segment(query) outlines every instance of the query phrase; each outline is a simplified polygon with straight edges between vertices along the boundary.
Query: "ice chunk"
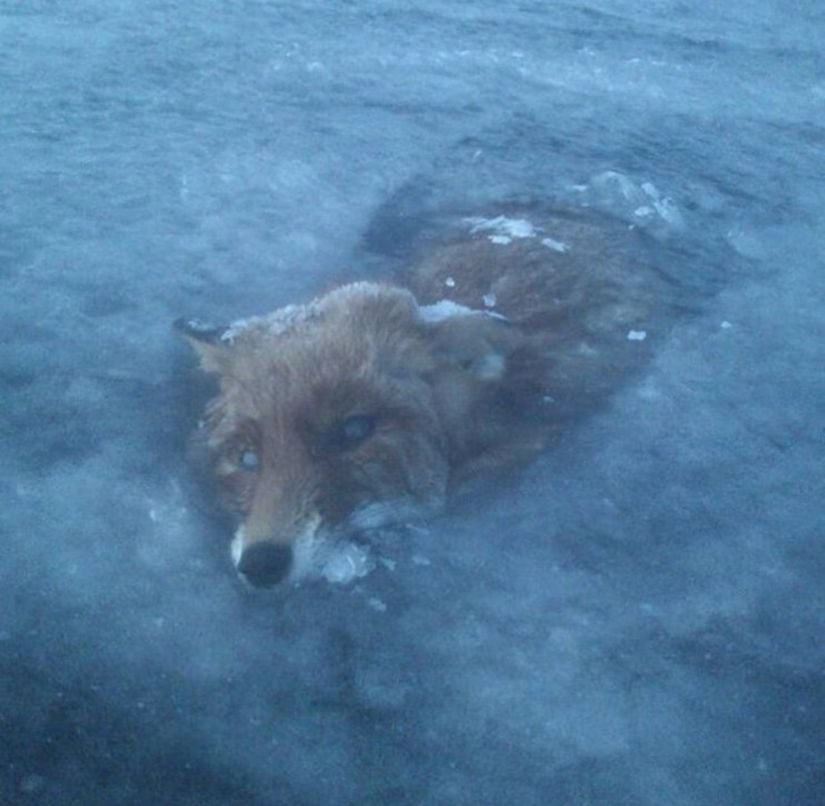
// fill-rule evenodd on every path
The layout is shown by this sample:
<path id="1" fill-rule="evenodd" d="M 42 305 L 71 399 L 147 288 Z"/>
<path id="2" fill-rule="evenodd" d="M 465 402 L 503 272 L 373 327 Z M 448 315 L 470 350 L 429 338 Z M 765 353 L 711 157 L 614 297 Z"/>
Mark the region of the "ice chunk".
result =
<path id="1" fill-rule="evenodd" d="M 545 246 L 557 252 L 564 253 L 570 250 L 570 246 L 564 242 L 553 239 L 553 238 L 548 237 L 542 239 L 541 243 Z"/>
<path id="2" fill-rule="evenodd" d="M 373 560 L 365 549 L 353 543 L 342 542 L 335 545 L 335 546 L 323 563 L 321 570 L 322 575 L 328 582 L 338 584 L 347 584 L 358 578 L 364 577 L 374 569 L 375 565 Z"/>
<path id="3" fill-rule="evenodd" d="M 445 299 L 433 304 L 418 307 L 419 318 L 423 321 L 429 323 L 437 323 L 456 316 L 463 316 L 470 315 L 477 312 L 463 305 Z"/>
<path id="4" fill-rule="evenodd" d="M 584 202 L 602 210 L 621 217 L 630 222 L 638 221 L 641 226 L 655 234 L 663 236 L 670 232 L 684 229 L 684 219 L 677 205 L 670 197 L 663 195 L 652 182 L 646 181 L 638 185 L 625 175 L 614 171 L 607 171 L 592 178 L 584 191 Z"/>
<path id="5" fill-rule="evenodd" d="M 525 219 L 515 219 L 504 216 L 499 216 L 494 218 L 472 217 L 464 220 L 471 226 L 471 233 L 484 232 L 492 233 L 488 238 L 495 243 L 508 243 L 515 238 L 529 238 L 537 236 L 537 230 L 531 222 Z"/>

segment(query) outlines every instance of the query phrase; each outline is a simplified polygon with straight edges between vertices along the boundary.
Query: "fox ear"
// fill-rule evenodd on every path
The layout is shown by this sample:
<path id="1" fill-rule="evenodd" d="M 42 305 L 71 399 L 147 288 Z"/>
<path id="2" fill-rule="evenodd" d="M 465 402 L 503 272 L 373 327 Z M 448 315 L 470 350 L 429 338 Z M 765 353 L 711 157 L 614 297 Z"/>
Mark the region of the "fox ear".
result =
<path id="1" fill-rule="evenodd" d="M 228 362 L 231 348 L 230 343 L 222 338 L 227 328 L 206 323 L 196 319 L 180 318 L 173 323 L 174 328 L 188 341 L 195 351 L 200 361 L 200 367 L 204 372 L 214 374 L 221 374 L 225 372 Z"/>
<path id="2" fill-rule="evenodd" d="M 508 357 L 523 342 L 523 335 L 519 328 L 503 318 L 490 315 L 484 312 L 469 312 L 447 317 L 431 325 L 432 351 L 438 367 L 461 372 L 467 377 L 482 382 L 500 381 L 507 372 Z"/>

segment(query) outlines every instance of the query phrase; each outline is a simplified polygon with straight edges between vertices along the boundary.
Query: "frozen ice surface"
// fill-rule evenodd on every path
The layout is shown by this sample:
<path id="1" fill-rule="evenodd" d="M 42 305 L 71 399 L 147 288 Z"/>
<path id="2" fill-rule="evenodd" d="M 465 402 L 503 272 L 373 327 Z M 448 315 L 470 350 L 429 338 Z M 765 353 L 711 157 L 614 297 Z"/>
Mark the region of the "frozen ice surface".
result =
<path id="1" fill-rule="evenodd" d="M 599 0 L 558 4 L 470 2 L 233 3 L 8 1 L 0 6 L 0 569 L 0 803 L 225 803 L 820 804 L 825 801 L 825 566 L 822 549 L 825 373 L 825 144 L 821 3 Z M 239 584 L 227 556 L 232 529 L 187 468 L 185 442 L 207 396 L 169 325 L 180 315 L 227 323 L 312 299 L 339 280 L 388 278 L 414 234 L 419 213 L 442 209 L 492 221 L 500 199 L 540 199 L 598 210 L 654 236 L 660 272 L 686 295 L 685 316 L 638 348 L 651 351 L 650 367 L 595 415 L 572 423 L 539 459 L 518 473 L 459 489 L 447 514 L 414 528 L 330 546 L 301 583 L 262 593 Z M 482 235 L 517 239 L 527 229 L 502 221 Z M 364 233 L 386 258 L 365 257 Z"/>

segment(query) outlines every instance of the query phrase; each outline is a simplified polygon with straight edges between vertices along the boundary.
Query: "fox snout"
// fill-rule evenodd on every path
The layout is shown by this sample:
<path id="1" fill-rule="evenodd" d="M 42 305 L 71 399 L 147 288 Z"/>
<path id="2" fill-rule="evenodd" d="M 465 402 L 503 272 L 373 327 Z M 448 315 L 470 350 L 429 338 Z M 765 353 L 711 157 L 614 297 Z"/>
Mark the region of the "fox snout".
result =
<path id="1" fill-rule="evenodd" d="M 297 541 L 313 540 L 322 522 L 318 515 L 309 515 L 303 518 L 284 518 L 284 512 L 271 502 L 279 500 L 276 495 L 268 495 L 265 491 L 256 498 L 270 501 L 270 506 L 254 506 L 235 533 L 231 546 L 232 560 L 239 575 L 252 586 L 260 588 L 272 587 L 288 578 L 293 568 L 295 556 L 294 546 Z"/>
<path id="2" fill-rule="evenodd" d="M 269 541 L 262 541 L 254 544 L 247 548 L 241 548 L 235 560 L 236 570 L 246 581 L 255 587 L 271 587 L 282 581 L 288 576 L 293 564 L 293 551 L 291 546 L 279 544 Z"/>

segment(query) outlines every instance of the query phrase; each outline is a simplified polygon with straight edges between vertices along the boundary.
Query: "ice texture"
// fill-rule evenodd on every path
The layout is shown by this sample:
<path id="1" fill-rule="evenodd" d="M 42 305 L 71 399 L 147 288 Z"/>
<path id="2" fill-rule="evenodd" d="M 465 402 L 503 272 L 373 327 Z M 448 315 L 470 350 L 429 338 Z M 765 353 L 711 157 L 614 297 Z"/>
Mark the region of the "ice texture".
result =
<path id="1" fill-rule="evenodd" d="M 820 804 L 825 802 L 825 564 L 822 550 L 825 447 L 825 155 L 822 3 L 765 0 L 674 2 L 352 2 L 10 1 L 0 4 L 0 695 L 0 803 L 348 804 Z M 305 546 L 308 574 L 268 592 L 252 591 L 235 576 L 228 553 L 233 529 L 187 460 L 189 435 L 214 388 L 198 378 L 187 346 L 169 326 L 180 316 L 236 325 L 227 338 L 267 323 L 277 307 L 305 304 L 342 280 L 389 280 L 429 221 L 451 221 L 481 239 L 537 238 L 554 251 L 559 233 L 534 231 L 506 212 L 508 200 L 609 216 L 649 240 L 658 270 L 684 297 L 683 316 L 632 348 L 651 352 L 648 368 L 591 415 L 567 424 L 534 463 L 456 488 L 448 512 L 426 521 Z"/>

